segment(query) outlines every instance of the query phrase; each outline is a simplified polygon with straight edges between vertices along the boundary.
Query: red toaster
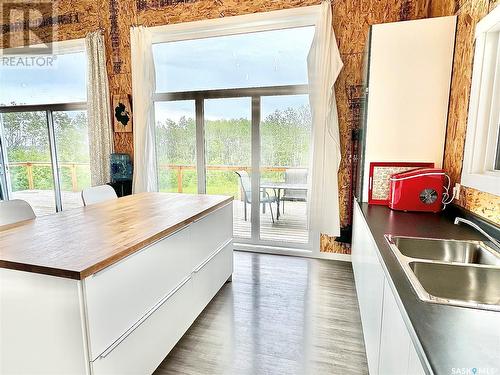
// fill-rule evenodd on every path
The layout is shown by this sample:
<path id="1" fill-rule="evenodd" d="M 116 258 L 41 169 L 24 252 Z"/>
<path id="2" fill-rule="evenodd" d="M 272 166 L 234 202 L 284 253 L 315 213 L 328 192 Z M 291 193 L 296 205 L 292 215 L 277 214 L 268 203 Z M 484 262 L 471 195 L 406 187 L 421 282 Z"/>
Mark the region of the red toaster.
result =
<path id="1" fill-rule="evenodd" d="M 443 195 L 445 188 L 445 179 L 446 175 L 444 170 L 431 168 L 420 168 L 411 170 L 404 172 L 391 175 L 389 180 L 390 184 L 389 197 L 389 207 L 394 210 L 411 211 L 440 212 L 443 208 Z"/>

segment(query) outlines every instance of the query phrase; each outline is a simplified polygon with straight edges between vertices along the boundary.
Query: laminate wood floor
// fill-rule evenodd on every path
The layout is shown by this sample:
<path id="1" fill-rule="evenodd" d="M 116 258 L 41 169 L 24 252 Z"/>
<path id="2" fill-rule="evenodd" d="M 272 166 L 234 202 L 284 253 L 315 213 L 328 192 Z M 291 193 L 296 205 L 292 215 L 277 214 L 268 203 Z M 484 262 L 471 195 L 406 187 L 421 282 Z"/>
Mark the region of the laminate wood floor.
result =
<path id="1" fill-rule="evenodd" d="M 175 347 L 156 370 L 155 375 L 209 375 L 216 374 L 255 375 L 364 374 L 368 373 L 361 325 L 351 264 L 343 262 L 240 252 L 235 252 L 233 282 L 226 284 L 214 298 Z"/>

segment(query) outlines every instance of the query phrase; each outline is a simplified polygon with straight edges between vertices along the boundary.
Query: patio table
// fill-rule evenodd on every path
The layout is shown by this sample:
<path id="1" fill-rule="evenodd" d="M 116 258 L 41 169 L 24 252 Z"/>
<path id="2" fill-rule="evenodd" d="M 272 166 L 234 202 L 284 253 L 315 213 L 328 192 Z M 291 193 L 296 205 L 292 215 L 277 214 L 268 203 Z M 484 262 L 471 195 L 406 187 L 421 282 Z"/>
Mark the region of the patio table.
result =
<path id="1" fill-rule="evenodd" d="M 273 189 L 275 193 L 277 200 L 277 212 L 276 216 L 278 221 L 280 215 L 280 209 L 281 191 L 286 189 L 293 190 L 299 190 L 308 191 L 308 185 L 306 184 L 289 183 L 283 182 L 264 182 L 259 186 L 263 189 Z"/>

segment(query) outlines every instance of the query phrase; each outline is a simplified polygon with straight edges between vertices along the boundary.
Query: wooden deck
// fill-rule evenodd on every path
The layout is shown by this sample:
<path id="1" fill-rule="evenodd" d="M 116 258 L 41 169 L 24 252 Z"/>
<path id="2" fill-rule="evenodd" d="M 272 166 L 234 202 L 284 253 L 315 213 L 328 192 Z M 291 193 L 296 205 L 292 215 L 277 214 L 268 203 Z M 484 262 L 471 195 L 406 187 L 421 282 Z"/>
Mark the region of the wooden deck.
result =
<path id="1" fill-rule="evenodd" d="M 275 218 L 275 222 L 273 224 L 268 206 L 266 208 L 266 214 L 261 213 L 261 239 L 269 241 L 297 243 L 308 243 L 308 238 L 306 204 L 305 202 L 285 202 L 285 213 L 282 212 L 279 220 L 276 220 L 276 205 L 273 203 L 273 210 Z M 26 190 L 13 193 L 13 198 L 25 200 L 32 206 L 37 216 L 42 216 L 55 213 L 55 203 L 54 192 L 51 190 Z M 233 208 L 234 218 L 233 232 L 235 238 L 250 238 L 251 234 L 251 209 L 249 204 L 247 207 L 247 222 L 244 218 L 244 207 L 242 201 L 235 200 Z M 63 209 L 69 209 L 82 206 L 81 194 L 78 192 L 62 191 Z"/>
<path id="2" fill-rule="evenodd" d="M 276 220 L 276 205 L 273 203 L 274 223 L 271 218 L 269 207 L 266 207 L 266 214 L 260 213 L 260 236 L 262 240 L 281 242 L 300 243 L 308 243 L 307 214 L 306 202 L 285 202 L 285 213 L 281 212 L 279 220 Z M 233 232 L 235 239 L 240 238 L 250 238 L 251 234 L 250 214 L 251 208 L 247 204 L 247 222 L 244 218 L 244 209 L 243 202 L 235 200 L 233 204 L 234 219 L 233 228 Z"/>
<path id="3" fill-rule="evenodd" d="M 42 216 L 55 213 L 55 194 L 53 190 L 24 190 L 12 193 L 11 194 L 11 199 L 21 199 L 27 201 L 33 208 L 37 216 Z M 62 199 L 63 209 L 69 209 L 83 206 L 80 192 L 62 191 Z"/>

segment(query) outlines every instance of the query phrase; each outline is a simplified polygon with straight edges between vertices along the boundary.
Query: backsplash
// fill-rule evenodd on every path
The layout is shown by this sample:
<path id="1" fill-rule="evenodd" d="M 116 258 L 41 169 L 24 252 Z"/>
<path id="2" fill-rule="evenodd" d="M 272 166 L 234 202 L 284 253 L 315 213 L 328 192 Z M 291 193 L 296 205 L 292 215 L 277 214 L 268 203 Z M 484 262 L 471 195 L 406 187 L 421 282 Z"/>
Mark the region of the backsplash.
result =
<path id="1" fill-rule="evenodd" d="M 500 226 L 500 198 L 497 196 L 471 188 L 462 187 L 461 189 L 459 198 L 454 202 L 469 211 L 470 211 Z"/>

